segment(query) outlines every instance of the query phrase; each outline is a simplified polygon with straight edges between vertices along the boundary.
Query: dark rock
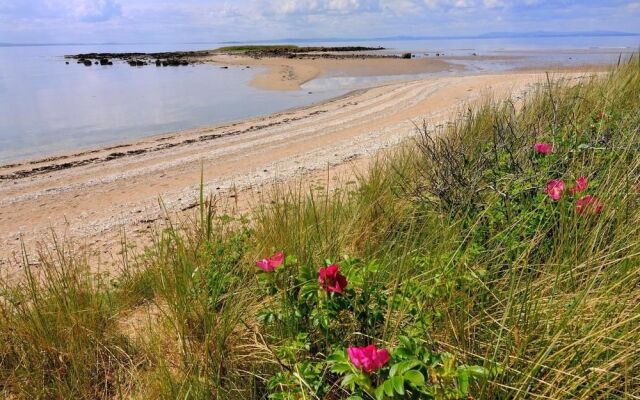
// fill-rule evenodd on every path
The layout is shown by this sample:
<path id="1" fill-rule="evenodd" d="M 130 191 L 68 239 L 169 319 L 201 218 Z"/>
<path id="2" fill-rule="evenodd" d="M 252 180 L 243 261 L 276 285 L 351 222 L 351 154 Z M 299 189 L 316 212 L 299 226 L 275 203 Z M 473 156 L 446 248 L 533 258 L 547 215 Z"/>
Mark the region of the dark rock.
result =
<path id="1" fill-rule="evenodd" d="M 222 66 L 221 69 L 227 69 L 230 67 L 226 66 Z"/>
<path id="2" fill-rule="evenodd" d="M 90 60 L 84 60 L 84 65 L 86 66 L 90 66 L 92 65 L 92 61 Z"/>
<path id="3" fill-rule="evenodd" d="M 109 59 L 105 58 L 101 58 L 100 61 L 100 65 L 106 66 L 104 65 L 109 65 Z"/>
<path id="4" fill-rule="evenodd" d="M 436 53 L 436 56 L 439 57 L 440 55 L 440 53 Z"/>
<path id="5" fill-rule="evenodd" d="M 69 62 L 68 61 L 64 63 L 68 64 L 66 65 L 69 65 Z"/>
<path id="6" fill-rule="evenodd" d="M 99 62 L 97 61 L 93 64 L 98 65 L 99 65 Z"/>
<path id="7" fill-rule="evenodd" d="M 162 66 L 162 62 L 158 59 L 155 61 L 155 65 L 158 67 Z"/>
<path id="8" fill-rule="evenodd" d="M 145 61 L 139 60 L 136 62 L 136 66 L 145 66 L 148 64 Z"/>
<path id="9" fill-rule="evenodd" d="M 130 66 L 134 66 L 134 68 L 137 64 L 137 62 L 133 60 L 132 60 L 128 61 L 128 62 Z"/>
<path id="10" fill-rule="evenodd" d="M 404 53 L 401 57 L 401 58 L 406 59 L 410 59 L 412 58 L 412 54 L 410 53 Z"/>
<path id="11" fill-rule="evenodd" d="M 180 63 L 180 65 L 184 66 L 188 66 L 189 64 L 189 62 L 185 60 L 182 60 Z"/>

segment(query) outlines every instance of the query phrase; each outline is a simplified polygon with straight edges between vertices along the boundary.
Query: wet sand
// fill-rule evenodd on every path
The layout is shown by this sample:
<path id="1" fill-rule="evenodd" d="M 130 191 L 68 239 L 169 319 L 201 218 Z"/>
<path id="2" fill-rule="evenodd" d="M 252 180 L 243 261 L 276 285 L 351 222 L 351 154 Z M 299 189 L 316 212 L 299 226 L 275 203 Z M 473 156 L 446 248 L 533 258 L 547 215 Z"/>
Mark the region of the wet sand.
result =
<path id="1" fill-rule="evenodd" d="M 222 200 L 248 208 L 264 188 L 276 182 L 288 182 L 303 176 L 307 183 L 326 181 L 326 174 L 349 173 L 354 163 L 362 167 L 379 151 L 396 146 L 415 135 L 414 123 L 421 124 L 424 119 L 431 127 L 448 122 L 467 106 L 489 95 L 522 97 L 532 86 L 546 78 L 543 72 L 432 78 L 385 85 L 360 91 L 316 105 L 223 125 L 162 135 L 91 151 L 0 167 L 0 272 L 13 274 L 17 271 L 14 260 L 20 253 L 21 237 L 30 252 L 54 231 L 65 237 L 77 240 L 96 257 L 107 263 L 118 253 L 121 234 L 125 230 L 130 241 L 143 243 L 149 236 L 149 228 L 162 219 L 163 213 L 158 200 L 171 212 L 188 212 L 195 207 L 202 170 L 206 192 L 214 193 Z M 565 76 L 577 79 L 585 74 L 573 73 Z"/>
<path id="2" fill-rule="evenodd" d="M 464 66 L 433 58 L 408 59 L 388 58 L 347 58 L 343 59 L 311 58 L 292 59 L 280 58 L 256 58 L 234 55 L 221 55 L 204 58 L 204 62 L 211 62 L 225 66 L 240 66 L 259 67 L 264 70 L 257 73 L 250 83 L 254 87 L 265 90 L 299 90 L 301 85 L 320 76 L 335 76 L 339 75 L 354 77 L 403 75 L 445 72 L 458 72 L 463 70 Z"/>

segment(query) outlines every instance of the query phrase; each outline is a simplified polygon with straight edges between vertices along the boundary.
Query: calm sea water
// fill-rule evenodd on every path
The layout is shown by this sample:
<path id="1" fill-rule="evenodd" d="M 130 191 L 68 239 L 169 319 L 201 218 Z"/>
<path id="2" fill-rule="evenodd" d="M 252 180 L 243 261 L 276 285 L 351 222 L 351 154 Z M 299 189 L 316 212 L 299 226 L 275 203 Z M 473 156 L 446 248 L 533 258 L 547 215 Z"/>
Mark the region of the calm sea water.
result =
<path id="1" fill-rule="evenodd" d="M 121 45 L 0 47 L 0 163 L 120 142 L 150 135 L 226 122 L 306 105 L 340 95 L 354 88 L 376 83 L 389 77 L 355 78 L 344 76 L 334 76 L 310 82 L 300 91 L 279 92 L 256 90 L 247 85 L 256 70 L 239 67 L 224 69 L 211 65 L 165 68 L 148 67 L 132 68 L 125 64 L 86 67 L 72 62 L 66 66 L 63 55 L 85 52 L 168 51 L 214 48 L 220 45 L 213 43 L 209 45 Z M 529 62 L 556 63 L 613 62 L 619 53 L 632 51 L 640 45 L 639 37 L 593 38 L 491 39 L 346 43 L 319 43 L 327 45 L 382 45 L 394 52 L 411 51 L 422 57 L 425 53 L 444 52 L 448 55 L 468 55 L 474 52 L 484 55 L 527 54 Z M 514 61 L 464 61 L 471 71 L 488 71 L 508 69 L 519 66 Z"/>

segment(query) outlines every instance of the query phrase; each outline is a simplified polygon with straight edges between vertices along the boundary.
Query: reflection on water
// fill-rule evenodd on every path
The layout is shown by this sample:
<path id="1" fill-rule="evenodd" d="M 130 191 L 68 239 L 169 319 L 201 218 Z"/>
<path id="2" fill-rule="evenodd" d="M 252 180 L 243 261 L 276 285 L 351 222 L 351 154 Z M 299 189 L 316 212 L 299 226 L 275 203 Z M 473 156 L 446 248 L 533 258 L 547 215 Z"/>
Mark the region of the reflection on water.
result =
<path id="1" fill-rule="evenodd" d="M 107 66 L 94 65 L 89 68 L 72 60 L 68 66 L 59 55 L 80 52 L 88 49 L 71 49 L 59 47 L 0 48 L 0 163 L 133 139 L 149 135 L 222 123 L 308 104 L 343 94 L 344 90 L 313 91 L 273 92 L 254 89 L 247 85 L 256 71 L 242 67 L 220 68 L 210 64 L 181 67 L 160 67 L 150 66 L 135 68 L 123 63 Z"/>

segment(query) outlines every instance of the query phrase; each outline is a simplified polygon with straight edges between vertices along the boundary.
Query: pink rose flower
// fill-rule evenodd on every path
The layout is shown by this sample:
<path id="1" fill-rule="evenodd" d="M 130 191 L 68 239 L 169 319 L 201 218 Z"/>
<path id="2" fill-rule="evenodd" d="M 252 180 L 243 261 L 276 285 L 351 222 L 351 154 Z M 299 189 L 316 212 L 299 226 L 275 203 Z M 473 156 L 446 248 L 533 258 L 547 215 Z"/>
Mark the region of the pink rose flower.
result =
<path id="1" fill-rule="evenodd" d="M 263 260 L 256 261 L 256 266 L 266 272 L 271 272 L 275 270 L 279 266 L 283 264 L 284 258 L 284 253 L 281 251 L 276 253 L 272 257 L 261 259 Z"/>
<path id="2" fill-rule="evenodd" d="M 563 192 L 565 188 L 565 183 L 561 180 L 550 180 L 547 184 L 544 191 L 555 201 L 559 201 L 562 196 Z"/>
<path id="3" fill-rule="evenodd" d="M 603 211 L 604 205 L 600 200 L 595 197 L 591 195 L 587 195 L 582 197 L 576 201 L 576 210 L 577 214 L 582 215 L 586 212 L 590 212 L 592 213 L 599 214 Z"/>
<path id="4" fill-rule="evenodd" d="M 535 143 L 534 146 L 535 151 L 540 154 L 549 154 L 552 152 L 553 148 L 552 144 L 542 143 Z"/>
<path id="5" fill-rule="evenodd" d="M 586 190 L 588 186 L 588 182 L 586 178 L 584 176 L 580 176 L 576 181 L 576 185 L 569 190 L 569 191 L 572 195 L 582 191 Z"/>
<path id="6" fill-rule="evenodd" d="M 318 280 L 322 288 L 328 292 L 342 293 L 342 292 L 348 283 L 346 279 L 339 271 L 339 267 L 335 264 L 327 267 L 320 268 L 319 272 L 319 276 Z"/>
<path id="7" fill-rule="evenodd" d="M 383 367 L 391 358 L 387 349 L 382 349 L 378 350 L 375 345 L 370 345 L 365 347 L 349 347 L 347 350 L 350 361 L 355 367 L 367 373 L 370 373 Z"/>

